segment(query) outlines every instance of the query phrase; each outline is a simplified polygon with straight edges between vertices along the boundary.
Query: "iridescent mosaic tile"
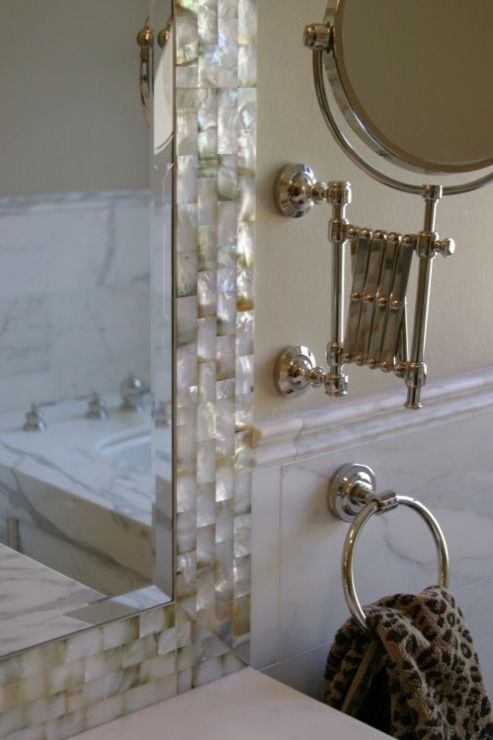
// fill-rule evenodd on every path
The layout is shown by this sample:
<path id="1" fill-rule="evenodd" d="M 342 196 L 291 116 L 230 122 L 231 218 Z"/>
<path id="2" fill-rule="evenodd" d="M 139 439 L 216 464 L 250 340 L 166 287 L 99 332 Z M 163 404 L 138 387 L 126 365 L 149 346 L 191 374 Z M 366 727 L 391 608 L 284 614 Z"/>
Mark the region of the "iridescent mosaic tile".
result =
<path id="1" fill-rule="evenodd" d="M 183 420 L 178 438 L 179 490 L 187 491 L 187 511 L 178 511 L 180 553 L 186 556 L 180 573 L 178 599 L 183 595 L 196 617 L 233 646 L 241 644 L 249 633 L 249 546 L 250 500 L 248 470 L 253 383 L 253 256 L 255 237 L 256 85 L 256 2 L 252 0 L 177 0 L 178 61 L 177 99 L 182 107 L 177 135 L 179 199 L 187 208 L 181 211 L 177 226 L 177 252 L 197 255 L 197 284 L 192 285 L 192 268 L 184 269 L 192 261 L 179 260 L 180 289 L 197 296 L 196 341 L 189 320 L 178 320 L 183 329 L 178 339 L 183 359 L 183 372 L 180 378 L 179 415 Z M 191 567 L 197 590 L 194 598 L 190 590 Z M 196 440 L 192 453 L 190 439 Z"/>
<path id="2" fill-rule="evenodd" d="M 134 617 L 93 628 L 64 639 L 29 650 L 0 663 L 1 684 L 0 691 L 0 738 L 65 738 L 176 695 L 240 668 L 244 665 L 219 638 L 194 621 L 180 608 L 172 604 L 152 609 Z"/>
<path id="3" fill-rule="evenodd" d="M 35 738 L 66 738 L 235 671 L 245 665 L 235 653 L 248 645 L 250 608 L 250 478 L 253 377 L 253 263 L 255 239 L 256 86 L 256 0 L 175 0 L 176 54 L 176 205 L 175 214 L 177 347 L 176 358 L 176 550 L 175 603 L 90 629 L 0 661 L 0 737 Z"/>

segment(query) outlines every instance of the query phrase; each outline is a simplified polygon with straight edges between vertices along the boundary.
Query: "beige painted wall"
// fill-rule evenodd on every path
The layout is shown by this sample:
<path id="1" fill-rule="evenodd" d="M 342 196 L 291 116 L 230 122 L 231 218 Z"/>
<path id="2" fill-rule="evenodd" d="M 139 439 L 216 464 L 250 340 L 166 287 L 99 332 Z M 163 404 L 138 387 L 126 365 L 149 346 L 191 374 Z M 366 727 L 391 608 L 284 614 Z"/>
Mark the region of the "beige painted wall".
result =
<path id="1" fill-rule="evenodd" d="M 330 251 L 326 240 L 328 209 L 321 206 L 308 218 L 295 221 L 284 219 L 277 214 L 272 202 L 272 185 L 277 171 L 284 164 L 297 161 L 311 164 L 320 179 L 350 180 L 353 186 L 353 202 L 348 215 L 357 224 L 402 231 L 422 228 L 423 208 L 420 199 L 392 191 L 376 183 L 352 165 L 332 139 L 322 120 L 313 90 L 310 53 L 301 45 L 303 25 L 323 18 L 326 0 L 259 0 L 259 148 L 258 171 L 258 235 L 256 265 L 256 414 L 259 419 L 305 407 L 345 402 L 326 398 L 321 390 L 313 390 L 301 399 L 287 400 L 277 394 L 272 380 L 275 358 L 285 344 L 308 343 L 322 363 L 329 334 Z M 478 193 L 446 199 L 440 204 L 437 226 L 442 236 L 453 236 L 457 241 L 458 251 L 452 259 L 435 261 L 434 282 L 427 357 L 430 379 L 493 364 L 493 292 L 491 288 L 493 276 L 493 186 Z M 391 387 L 400 388 L 401 381 L 376 371 L 350 367 L 352 397 Z"/>
<path id="2" fill-rule="evenodd" d="M 135 38 L 147 15 L 151 0 L 7 0 L 0 0 L 0 141 L 0 195 L 18 195 L 49 192 L 145 188 L 149 186 L 148 167 L 148 132 L 140 108 L 138 81 L 138 48 Z"/>

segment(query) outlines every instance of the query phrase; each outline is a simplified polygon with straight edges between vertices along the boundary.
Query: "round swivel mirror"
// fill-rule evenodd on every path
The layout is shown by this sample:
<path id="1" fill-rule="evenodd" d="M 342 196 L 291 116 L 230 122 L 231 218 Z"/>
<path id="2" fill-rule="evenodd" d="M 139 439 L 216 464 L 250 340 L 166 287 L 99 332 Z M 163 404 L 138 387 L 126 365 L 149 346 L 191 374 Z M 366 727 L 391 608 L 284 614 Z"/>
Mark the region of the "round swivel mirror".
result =
<path id="1" fill-rule="evenodd" d="M 490 37 L 493 26 L 493 2 L 489 0 L 432 0 L 399 0 L 338 0 L 336 7 L 330 2 L 326 17 L 333 29 L 331 52 L 323 54 L 326 75 L 342 117 L 364 143 L 387 160 L 408 170 L 434 175 L 426 179 L 436 181 L 436 176 L 476 172 L 493 166 L 493 98 L 490 81 L 493 64 L 493 47 Z M 484 173 L 482 179 L 473 182 L 471 186 L 444 189 L 446 195 L 486 184 Z M 343 133 L 346 145 L 349 138 Z"/>

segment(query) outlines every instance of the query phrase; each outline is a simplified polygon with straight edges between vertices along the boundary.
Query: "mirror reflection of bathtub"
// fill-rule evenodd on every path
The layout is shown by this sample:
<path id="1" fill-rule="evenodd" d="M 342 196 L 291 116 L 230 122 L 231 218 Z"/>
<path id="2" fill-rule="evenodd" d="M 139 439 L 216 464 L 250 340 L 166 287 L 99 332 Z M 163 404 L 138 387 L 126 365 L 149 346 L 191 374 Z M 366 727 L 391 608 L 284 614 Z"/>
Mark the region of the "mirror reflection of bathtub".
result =
<path id="1" fill-rule="evenodd" d="M 158 27 L 166 25 L 173 9 L 169 0 L 110 0 L 106 3 L 48 0 L 41 10 L 36 0 L 15 4 L 2 0 L 2 52 L 7 70 L 11 60 L 18 72 L 0 78 L 0 96 L 9 102 L 0 124 L 3 145 L 0 155 L 0 542 L 107 597 L 155 585 L 163 591 L 162 603 L 172 594 L 172 473 L 170 460 L 151 456 L 151 439 L 162 451 L 171 449 L 171 415 L 166 429 L 152 419 L 150 393 L 142 398 L 148 403 L 142 412 L 121 409 L 120 384 L 132 370 L 159 403 L 170 405 L 173 353 L 170 347 L 171 279 L 171 152 L 173 47 L 155 49 L 157 126 L 144 122 L 139 93 L 139 51 L 135 38 L 147 15 Z M 48 425 L 44 431 L 22 431 L 29 404 L 38 404 Z M 108 402 L 109 418 L 85 418 L 89 395 L 96 391 Z"/>
<path id="2" fill-rule="evenodd" d="M 61 402 L 44 411 L 48 429 L 41 433 L 30 433 L 22 430 L 22 414 L 11 412 L 0 415 L 0 538 L 15 549 L 104 594 L 112 595 L 139 589 L 153 581 L 155 570 L 153 554 L 156 518 L 154 472 L 160 481 L 171 481 L 171 459 L 162 456 L 153 463 L 151 448 L 151 407 L 147 406 L 141 411 L 121 410 L 120 398 L 109 399 L 109 416 L 105 419 L 89 419 L 85 417 L 85 403 L 79 401 Z M 156 428 L 152 433 L 166 435 L 167 430 Z M 164 449 L 157 439 L 156 449 Z"/>

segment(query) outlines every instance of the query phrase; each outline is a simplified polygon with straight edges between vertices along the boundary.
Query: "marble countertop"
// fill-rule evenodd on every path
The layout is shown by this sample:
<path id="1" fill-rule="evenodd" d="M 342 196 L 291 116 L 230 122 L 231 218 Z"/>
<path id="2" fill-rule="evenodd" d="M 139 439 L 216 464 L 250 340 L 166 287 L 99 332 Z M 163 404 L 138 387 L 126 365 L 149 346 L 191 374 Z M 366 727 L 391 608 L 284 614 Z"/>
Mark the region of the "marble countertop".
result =
<path id="1" fill-rule="evenodd" d="M 2 656 L 37 645 L 44 642 L 70 634 L 88 626 L 86 622 L 65 615 L 64 613 L 81 608 L 102 598 L 99 593 L 5 546 L 0 543 L 0 640 Z"/>
<path id="2" fill-rule="evenodd" d="M 77 740 L 134 740 L 139 737 L 144 737 L 148 740 L 159 740 L 168 735 L 175 740 L 232 740 L 298 740 L 303 737 L 312 740 L 376 740 L 387 736 L 250 668 L 246 668 L 232 675 L 76 736 Z"/>
<path id="3" fill-rule="evenodd" d="M 12 412 L 0 415 L 0 465 L 16 470 L 88 502 L 111 509 L 119 514 L 149 526 L 151 522 L 151 507 L 155 496 L 150 473 L 124 464 L 118 459 L 101 453 L 101 449 L 111 442 L 132 434 L 150 434 L 150 411 L 121 411 L 117 398 L 110 400 L 109 415 L 107 419 L 86 419 L 85 414 L 85 402 L 77 401 L 60 403 L 44 410 L 49 425 L 44 432 L 26 432 L 22 430 L 23 420 L 22 413 Z"/>
<path id="4" fill-rule="evenodd" d="M 0 491 L 2 495 L 2 518 L 9 516 L 87 551 L 101 553 L 124 567 L 129 568 L 144 578 L 150 578 L 153 571 L 152 542 L 153 507 L 155 500 L 155 483 L 150 471 L 142 470 L 101 451 L 107 445 L 129 437 L 151 434 L 150 408 L 143 411 L 121 411 L 119 398 L 109 398 L 109 418 L 101 419 L 85 419 L 86 401 L 63 402 L 43 409 L 48 426 L 44 432 L 27 432 L 22 430 L 23 412 L 4 413 L 0 417 Z"/>

